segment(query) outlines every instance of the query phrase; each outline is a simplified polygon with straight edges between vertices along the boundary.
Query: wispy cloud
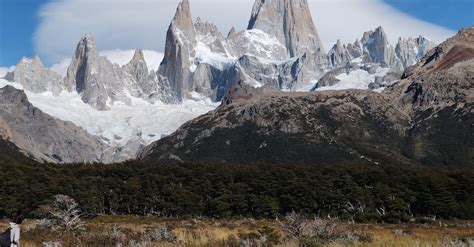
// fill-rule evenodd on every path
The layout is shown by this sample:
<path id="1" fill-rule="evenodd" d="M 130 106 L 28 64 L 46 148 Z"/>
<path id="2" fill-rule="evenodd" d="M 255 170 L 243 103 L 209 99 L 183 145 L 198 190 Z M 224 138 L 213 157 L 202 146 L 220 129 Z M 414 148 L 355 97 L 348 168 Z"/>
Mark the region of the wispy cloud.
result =
<path id="1" fill-rule="evenodd" d="M 166 31 L 173 15 L 179 0 L 55 0 L 44 5 L 39 14 L 41 21 L 35 35 L 35 44 L 37 53 L 49 64 L 56 63 L 72 55 L 79 38 L 86 33 L 90 32 L 94 34 L 99 49 L 104 50 L 141 48 L 145 49 L 163 51 L 165 42 Z M 380 25 L 384 27 L 393 44 L 399 36 L 415 36 L 421 34 L 440 42 L 455 33 L 451 30 L 421 21 L 398 11 L 379 0 L 309 0 L 311 6 L 312 14 L 321 37 L 327 49 L 339 38 L 344 42 L 352 42 L 361 36 L 364 31 L 371 30 Z M 200 15 L 204 20 L 213 21 L 224 34 L 233 26 L 240 30 L 246 28 L 254 0 L 190 0 L 194 19 Z"/>

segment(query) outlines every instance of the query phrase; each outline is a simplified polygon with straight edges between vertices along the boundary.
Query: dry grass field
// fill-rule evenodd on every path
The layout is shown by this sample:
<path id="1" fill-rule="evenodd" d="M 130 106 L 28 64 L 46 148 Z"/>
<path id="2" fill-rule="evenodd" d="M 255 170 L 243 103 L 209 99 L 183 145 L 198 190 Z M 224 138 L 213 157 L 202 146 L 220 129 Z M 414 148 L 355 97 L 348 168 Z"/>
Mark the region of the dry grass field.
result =
<path id="1" fill-rule="evenodd" d="M 35 246 L 169 246 L 375 246 L 474 246 L 474 221 L 436 221 L 425 224 L 350 224 L 346 222 L 323 220 L 308 220 L 297 222 L 289 222 L 285 219 L 277 220 L 256 220 L 250 219 L 228 220 L 196 219 L 167 219 L 151 217 L 117 216 L 103 216 L 84 221 L 84 225 L 79 230 L 69 231 L 62 229 L 54 230 L 43 225 L 41 221 L 33 220 L 25 220 L 22 226 L 22 247 Z M 7 222 L 3 221 L 0 226 L 3 229 L 7 227 Z"/>

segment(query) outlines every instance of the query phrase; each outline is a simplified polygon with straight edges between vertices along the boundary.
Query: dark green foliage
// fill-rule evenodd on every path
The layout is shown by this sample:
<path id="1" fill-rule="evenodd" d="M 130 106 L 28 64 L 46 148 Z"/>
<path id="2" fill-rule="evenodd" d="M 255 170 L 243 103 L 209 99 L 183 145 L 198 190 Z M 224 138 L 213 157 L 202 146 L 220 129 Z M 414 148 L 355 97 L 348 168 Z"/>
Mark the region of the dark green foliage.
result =
<path id="1" fill-rule="evenodd" d="M 0 160 L 4 161 L 13 162 L 26 162 L 30 161 L 26 154 L 22 153 L 14 144 L 8 141 L 1 139 L 0 140 Z"/>
<path id="2" fill-rule="evenodd" d="M 272 218 L 294 211 L 309 215 L 340 217 L 358 221 L 403 222 L 412 218 L 435 215 L 439 217 L 452 218 L 474 219 L 474 171 L 471 169 L 448 171 L 423 167 L 359 165 L 341 166 L 275 165 L 261 163 L 252 165 L 222 164 L 183 164 L 179 165 L 132 162 L 112 165 L 55 165 L 24 162 L 0 161 L 0 170 L 3 179 L 0 180 L 0 216 L 5 217 L 15 214 L 26 213 L 33 217 L 38 205 L 47 204 L 55 194 L 69 195 L 78 201 L 84 214 L 91 216 L 101 214 L 120 214 L 180 216 L 239 217 Z"/>

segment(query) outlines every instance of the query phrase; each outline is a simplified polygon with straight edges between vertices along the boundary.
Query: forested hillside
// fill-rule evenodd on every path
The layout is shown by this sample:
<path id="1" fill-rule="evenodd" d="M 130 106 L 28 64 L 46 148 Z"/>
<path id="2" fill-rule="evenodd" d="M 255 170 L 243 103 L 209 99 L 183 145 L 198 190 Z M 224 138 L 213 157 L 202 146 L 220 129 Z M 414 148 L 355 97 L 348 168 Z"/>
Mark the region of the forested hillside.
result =
<path id="1" fill-rule="evenodd" d="M 110 165 L 70 165 L 66 166 L 7 161 L 0 161 L 0 171 L 2 175 L 0 182 L 0 215 L 4 217 L 20 213 L 32 218 L 37 215 L 39 206 L 48 204 L 55 194 L 66 194 L 77 200 L 85 216 L 93 216 L 101 214 L 120 214 L 176 216 L 241 217 L 272 218 L 294 211 L 309 215 L 327 216 L 353 219 L 357 221 L 400 222 L 430 216 L 452 218 L 473 219 L 474 212 L 474 170 L 450 170 L 390 165 L 313 166 L 256 164 L 252 165 L 226 164 L 183 164 L 179 165 L 148 163 L 129 163 Z"/>

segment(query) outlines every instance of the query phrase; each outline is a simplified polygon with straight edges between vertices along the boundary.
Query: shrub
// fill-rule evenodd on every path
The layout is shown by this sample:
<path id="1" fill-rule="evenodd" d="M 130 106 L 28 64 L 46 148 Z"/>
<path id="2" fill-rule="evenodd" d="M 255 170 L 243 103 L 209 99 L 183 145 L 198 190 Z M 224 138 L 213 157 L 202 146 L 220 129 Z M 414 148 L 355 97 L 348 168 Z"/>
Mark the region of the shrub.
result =
<path id="1" fill-rule="evenodd" d="M 161 225 L 148 230 L 144 233 L 144 239 L 145 239 L 149 241 L 166 242 L 175 243 L 177 242 L 177 237 L 175 233 L 169 228 L 166 226 L 161 226 Z"/>
<path id="2" fill-rule="evenodd" d="M 46 218 L 37 221 L 38 225 L 44 226 L 56 231 L 57 230 L 75 231 L 84 229 L 84 223 L 81 218 L 81 211 L 77 202 L 72 198 L 66 195 L 59 195 L 54 196 L 53 204 L 49 205 L 45 205 L 41 206 L 42 211 L 46 214 Z"/>

